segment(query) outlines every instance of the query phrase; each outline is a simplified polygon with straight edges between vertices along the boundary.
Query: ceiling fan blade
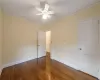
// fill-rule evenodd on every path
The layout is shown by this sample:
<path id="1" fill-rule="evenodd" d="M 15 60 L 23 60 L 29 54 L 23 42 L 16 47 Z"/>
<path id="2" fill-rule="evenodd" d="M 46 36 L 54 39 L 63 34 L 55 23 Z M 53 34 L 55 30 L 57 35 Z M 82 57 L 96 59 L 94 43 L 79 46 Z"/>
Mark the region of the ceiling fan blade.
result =
<path id="1" fill-rule="evenodd" d="M 41 13 L 37 13 L 39 14 L 35 14 L 38 15 L 44 15 Z"/>
<path id="2" fill-rule="evenodd" d="M 54 11 L 48 11 L 48 14 L 54 14 Z"/>
<path id="3" fill-rule="evenodd" d="M 37 10 L 41 12 L 43 11 L 41 10 L 43 9 L 39 8 L 36 7 Z"/>
<path id="4" fill-rule="evenodd" d="M 45 4 L 45 10 L 47 10 L 48 11 L 50 6 L 47 4 Z"/>

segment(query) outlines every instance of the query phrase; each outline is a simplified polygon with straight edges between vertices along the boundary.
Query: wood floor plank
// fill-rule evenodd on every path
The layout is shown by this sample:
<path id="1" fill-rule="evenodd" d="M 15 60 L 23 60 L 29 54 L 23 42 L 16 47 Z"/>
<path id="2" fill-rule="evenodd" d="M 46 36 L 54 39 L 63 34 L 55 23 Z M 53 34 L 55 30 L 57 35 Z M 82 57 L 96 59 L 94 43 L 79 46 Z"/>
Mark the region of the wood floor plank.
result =
<path id="1" fill-rule="evenodd" d="M 46 58 L 44 57 L 39 59 L 38 60 L 38 65 L 37 63 L 37 59 L 36 59 L 29 61 L 19 64 L 9 67 L 8 67 L 4 69 L 3 69 L 0 80 L 46 80 L 45 76 L 46 77 L 45 73 L 46 75 L 46 66 L 45 68 L 46 62 L 45 63 Z M 76 70 L 61 63 L 57 61 L 53 60 L 51 62 L 51 80 L 97 80 L 97 79 L 93 77 L 81 72 Z"/>

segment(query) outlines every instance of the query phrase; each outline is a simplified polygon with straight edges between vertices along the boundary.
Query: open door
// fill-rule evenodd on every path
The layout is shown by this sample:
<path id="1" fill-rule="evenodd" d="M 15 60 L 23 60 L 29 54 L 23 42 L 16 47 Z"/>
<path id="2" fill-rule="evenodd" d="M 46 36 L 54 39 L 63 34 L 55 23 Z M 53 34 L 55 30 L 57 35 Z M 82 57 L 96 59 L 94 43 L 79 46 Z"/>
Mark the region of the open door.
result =
<path id="1" fill-rule="evenodd" d="M 39 74 L 39 78 L 43 77 L 44 75 L 44 80 L 51 80 L 51 62 L 50 53 L 51 39 L 51 31 L 47 31 L 45 32 L 43 31 L 39 31 L 38 34 L 38 50 L 37 48 L 38 55 L 37 53 L 38 59 L 38 67 L 39 71 L 38 69 Z"/>
<path id="2" fill-rule="evenodd" d="M 45 31 L 47 32 L 43 31 L 39 31 L 38 34 L 38 50 L 37 48 L 38 54 L 37 53 L 38 58 L 40 58 L 46 56 L 46 52 L 50 52 L 51 42 L 51 31 Z"/>
<path id="3" fill-rule="evenodd" d="M 46 32 L 44 31 L 39 31 L 38 34 L 38 47 L 37 52 L 38 62 L 38 66 L 42 68 L 45 68 L 45 63 L 46 49 Z"/>
<path id="4" fill-rule="evenodd" d="M 46 56 L 46 33 L 43 31 L 39 31 L 38 34 L 38 58 L 40 58 Z"/>
<path id="5" fill-rule="evenodd" d="M 37 59 L 38 57 L 37 62 L 37 67 L 38 75 L 38 79 L 41 80 L 42 77 L 44 79 L 42 80 L 46 80 L 45 77 L 42 76 L 45 76 L 45 70 L 46 64 L 45 66 L 46 62 L 45 64 L 46 60 L 45 58 L 46 54 L 46 33 L 43 31 L 38 31 L 37 38 Z"/>

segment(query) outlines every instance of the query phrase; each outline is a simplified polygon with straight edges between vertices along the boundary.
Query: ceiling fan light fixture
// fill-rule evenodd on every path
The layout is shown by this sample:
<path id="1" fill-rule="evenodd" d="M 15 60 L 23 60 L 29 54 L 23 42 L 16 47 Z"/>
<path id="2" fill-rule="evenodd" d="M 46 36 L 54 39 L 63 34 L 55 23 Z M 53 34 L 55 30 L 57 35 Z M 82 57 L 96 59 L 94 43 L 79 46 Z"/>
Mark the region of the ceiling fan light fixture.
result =
<path id="1" fill-rule="evenodd" d="M 41 13 L 35 14 L 37 15 L 41 15 L 42 17 L 42 19 L 46 19 L 50 18 L 53 13 L 54 15 L 54 11 L 49 10 L 50 7 L 49 4 L 48 5 L 46 2 L 45 7 L 44 9 L 39 8 L 35 8 Z"/>
<path id="2" fill-rule="evenodd" d="M 46 20 L 47 19 L 47 15 L 44 15 L 43 14 L 42 19 Z"/>
<path id="3" fill-rule="evenodd" d="M 42 17 L 42 19 L 46 20 L 47 19 L 51 17 L 50 15 L 46 14 L 45 13 Z"/>

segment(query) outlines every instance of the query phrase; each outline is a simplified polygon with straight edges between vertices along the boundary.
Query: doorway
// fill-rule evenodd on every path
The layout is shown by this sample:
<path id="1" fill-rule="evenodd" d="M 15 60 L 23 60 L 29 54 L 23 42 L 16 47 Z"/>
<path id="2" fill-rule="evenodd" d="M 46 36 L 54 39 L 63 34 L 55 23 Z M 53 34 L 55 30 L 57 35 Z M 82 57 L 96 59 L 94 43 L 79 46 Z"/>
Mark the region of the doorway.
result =
<path id="1" fill-rule="evenodd" d="M 51 31 L 39 31 L 38 34 L 37 47 L 38 45 L 37 53 L 38 51 L 37 55 L 38 53 L 37 57 L 39 58 L 45 56 L 46 56 L 46 52 L 50 52 L 51 48 Z"/>
<path id="2" fill-rule="evenodd" d="M 46 73 L 43 75 L 47 76 L 46 77 L 45 76 L 46 80 L 51 80 L 51 59 L 50 54 L 51 56 L 50 52 L 51 48 L 51 31 L 39 31 L 38 34 L 38 43 L 37 41 L 38 46 L 37 50 L 38 64 L 38 68 L 41 69 L 41 68 L 45 70 L 42 72 L 42 73 Z M 42 60 L 43 62 L 41 62 L 41 58 Z M 39 70 L 39 73 L 41 73 L 41 72 Z M 42 63 L 42 67 L 41 64 Z"/>

